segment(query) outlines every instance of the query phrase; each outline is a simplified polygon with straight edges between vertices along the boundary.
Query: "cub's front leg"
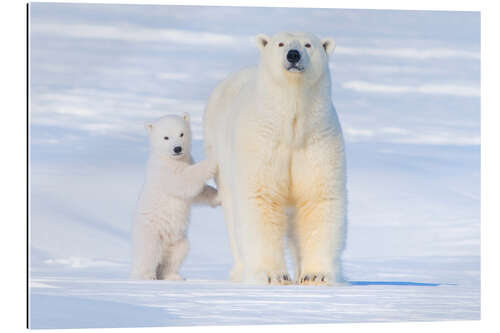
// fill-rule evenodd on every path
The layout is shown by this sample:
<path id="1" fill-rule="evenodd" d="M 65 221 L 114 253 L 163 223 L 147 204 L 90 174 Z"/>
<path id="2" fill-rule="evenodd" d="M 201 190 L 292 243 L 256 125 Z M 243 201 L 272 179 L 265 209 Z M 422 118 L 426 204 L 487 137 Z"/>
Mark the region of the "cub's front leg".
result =
<path id="1" fill-rule="evenodd" d="M 214 159 L 210 158 L 200 162 L 189 166 L 182 170 L 172 182 L 165 185 L 170 185 L 172 193 L 176 196 L 188 199 L 193 199 L 203 191 L 205 184 L 207 180 L 214 177 L 217 169 L 217 165 Z M 171 187 L 175 184 L 174 188 Z"/>
<path id="2" fill-rule="evenodd" d="M 193 203 L 196 204 L 209 205 L 214 208 L 222 204 L 218 196 L 218 190 L 212 187 L 213 186 L 205 185 L 202 191 L 199 195 L 194 198 Z"/>

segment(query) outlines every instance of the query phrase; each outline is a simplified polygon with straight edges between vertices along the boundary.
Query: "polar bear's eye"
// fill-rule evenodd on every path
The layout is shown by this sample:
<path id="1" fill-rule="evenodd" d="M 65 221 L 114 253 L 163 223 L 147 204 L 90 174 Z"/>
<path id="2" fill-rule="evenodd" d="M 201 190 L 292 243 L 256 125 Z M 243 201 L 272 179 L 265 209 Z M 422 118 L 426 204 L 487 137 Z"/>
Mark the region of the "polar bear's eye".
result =
<path id="1" fill-rule="evenodd" d="M 164 137 L 165 140 L 169 140 L 169 137 L 167 136 Z"/>
<path id="2" fill-rule="evenodd" d="M 283 47 L 284 45 L 285 44 L 281 42 L 277 45 L 280 47 Z"/>
<path id="3" fill-rule="evenodd" d="M 180 137 L 183 137 L 184 135 L 184 133 L 182 133 L 181 132 Z"/>
<path id="4" fill-rule="evenodd" d="M 310 48 L 311 46 L 311 44 L 310 43 L 306 43 L 305 46 L 306 48 Z"/>

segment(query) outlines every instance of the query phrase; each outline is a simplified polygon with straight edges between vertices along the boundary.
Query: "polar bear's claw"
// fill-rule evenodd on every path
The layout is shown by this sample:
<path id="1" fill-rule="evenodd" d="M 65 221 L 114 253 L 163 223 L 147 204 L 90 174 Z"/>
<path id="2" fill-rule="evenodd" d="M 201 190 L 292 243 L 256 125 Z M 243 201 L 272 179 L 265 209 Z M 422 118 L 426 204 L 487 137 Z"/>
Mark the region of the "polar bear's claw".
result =
<path id="1" fill-rule="evenodd" d="M 294 283 L 290 277 L 287 272 L 278 271 L 264 272 L 261 271 L 247 277 L 246 282 L 259 284 L 278 285 L 288 285 Z"/>
<path id="2" fill-rule="evenodd" d="M 309 273 L 307 274 L 303 274 L 298 280 L 298 284 L 303 285 L 331 285 L 333 284 L 329 274 L 323 273 Z"/>
<path id="3" fill-rule="evenodd" d="M 284 272 L 280 272 L 278 273 L 273 273 L 267 274 L 267 280 L 268 284 L 277 285 L 287 285 L 292 284 L 292 281 L 288 273 Z"/>

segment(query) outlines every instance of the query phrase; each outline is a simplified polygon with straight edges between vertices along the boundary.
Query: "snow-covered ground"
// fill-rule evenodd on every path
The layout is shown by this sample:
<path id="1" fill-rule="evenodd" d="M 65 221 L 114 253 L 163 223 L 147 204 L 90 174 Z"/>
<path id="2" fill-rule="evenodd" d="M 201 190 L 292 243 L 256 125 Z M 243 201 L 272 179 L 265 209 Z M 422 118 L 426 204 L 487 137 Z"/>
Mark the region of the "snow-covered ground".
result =
<path id="1" fill-rule="evenodd" d="M 479 319 L 480 307 L 479 210 L 479 149 L 475 147 L 450 147 L 355 144 L 348 149 L 350 214 L 347 247 L 344 257 L 346 276 L 351 285 L 328 288 L 290 286 L 284 287 L 252 286 L 230 283 L 227 279 L 231 263 L 222 210 L 203 207 L 194 208 L 190 230 L 191 251 L 182 270 L 187 282 L 136 282 L 127 280 L 130 248 L 129 231 L 133 208 L 141 180 L 143 164 L 138 163 L 123 169 L 119 164 L 111 167 L 87 166 L 78 163 L 51 168 L 33 165 L 32 172 L 31 241 L 31 326 L 35 328 L 72 327 L 117 327 L 132 326 L 294 323 L 319 323 L 377 321 Z M 200 151 L 201 143 L 196 141 L 195 150 Z"/>
<path id="2" fill-rule="evenodd" d="M 479 263 L 476 257 L 407 257 L 394 259 L 351 259 L 346 261 L 346 269 L 352 285 L 333 288 L 287 286 L 252 286 L 225 282 L 228 266 L 223 264 L 191 261 L 185 267 L 186 282 L 155 281 L 151 282 L 134 282 L 124 279 L 125 270 L 122 265 L 111 262 L 98 267 L 74 269 L 68 264 L 45 274 L 38 272 L 32 282 L 31 306 L 32 310 L 31 325 L 35 328 L 122 327 L 184 325 L 236 325 L 356 322 L 455 320 L 470 320 L 479 319 Z"/>
<path id="3" fill-rule="evenodd" d="M 474 13 L 232 8 L 31 4 L 30 323 L 32 328 L 117 327 L 180 325 L 273 324 L 480 319 L 480 203 L 479 14 Z M 202 160 L 201 116 L 205 100 L 217 82 L 229 72 L 257 61 L 251 36 L 263 31 L 269 34 L 279 30 L 305 30 L 337 39 L 338 48 L 332 59 L 333 99 L 345 131 L 348 166 L 349 214 L 348 237 L 343 266 L 349 284 L 340 287 L 252 286 L 228 282 L 231 259 L 221 208 L 194 207 L 189 234 L 191 251 L 181 271 L 186 282 L 128 281 L 132 213 L 142 180 L 148 148 L 142 122 L 167 113 L 191 112 L 196 139 L 193 145 L 195 159 Z"/>

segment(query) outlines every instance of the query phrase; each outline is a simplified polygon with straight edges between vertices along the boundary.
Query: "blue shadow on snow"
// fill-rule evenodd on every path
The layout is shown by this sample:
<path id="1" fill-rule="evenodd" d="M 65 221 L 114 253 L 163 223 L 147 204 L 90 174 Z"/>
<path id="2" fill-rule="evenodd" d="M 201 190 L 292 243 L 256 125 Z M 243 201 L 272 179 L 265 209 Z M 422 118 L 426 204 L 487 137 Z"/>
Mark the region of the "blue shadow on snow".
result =
<path id="1" fill-rule="evenodd" d="M 441 284 L 437 283 L 423 283 L 415 282 L 395 281 L 351 281 L 347 282 L 351 285 L 358 286 L 366 286 L 379 285 L 400 286 L 438 286 Z"/>

